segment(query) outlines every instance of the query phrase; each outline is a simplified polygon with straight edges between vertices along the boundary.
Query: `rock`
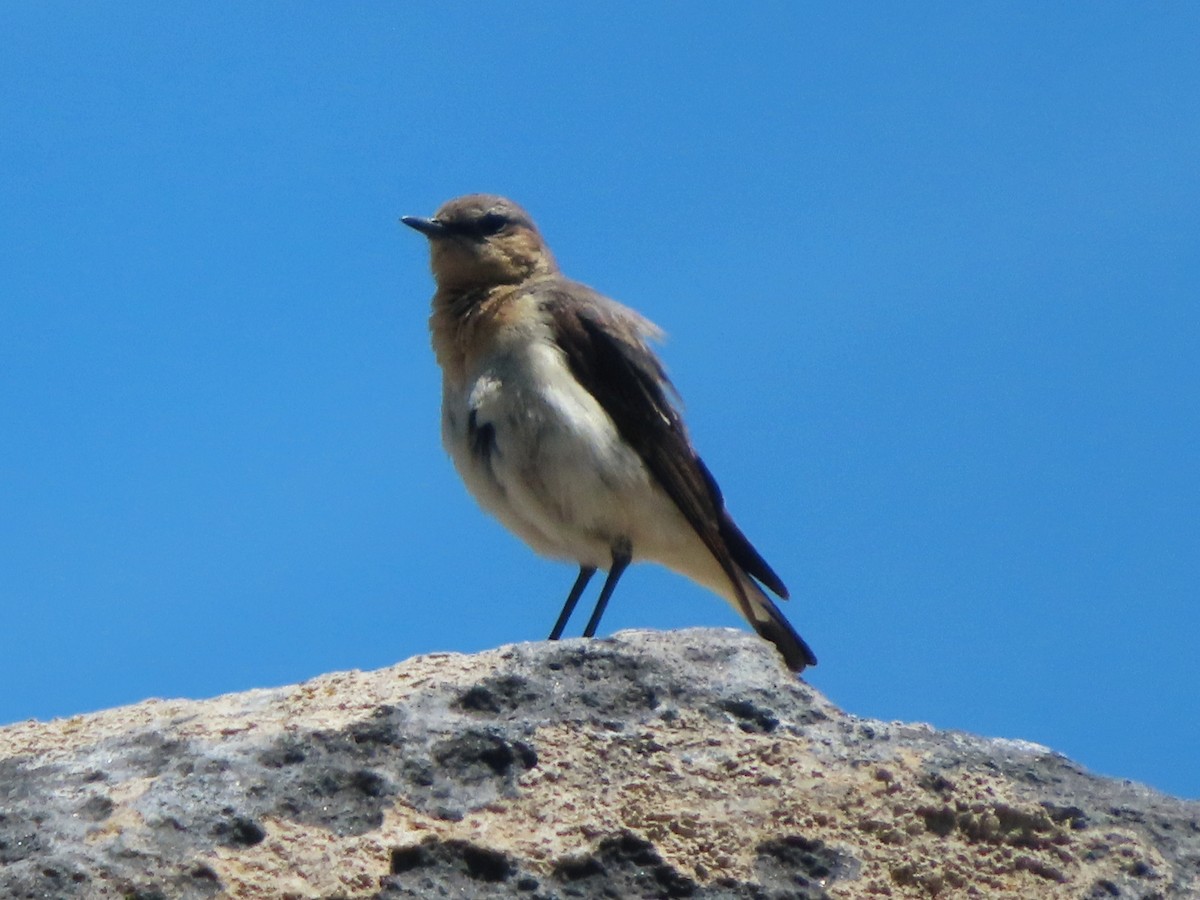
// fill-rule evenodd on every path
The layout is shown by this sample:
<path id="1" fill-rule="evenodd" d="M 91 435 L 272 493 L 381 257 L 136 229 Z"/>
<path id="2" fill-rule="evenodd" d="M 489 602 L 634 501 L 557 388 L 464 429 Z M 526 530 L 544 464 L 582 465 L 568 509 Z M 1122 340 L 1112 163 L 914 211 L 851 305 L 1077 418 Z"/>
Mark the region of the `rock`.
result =
<path id="1" fill-rule="evenodd" d="M 610 639 L 515 645 L 476 655 L 430 654 L 378 672 L 337 673 L 294 686 L 198 701 L 152 701 L 87 716 L 0 728 L 0 896 L 7 898 L 274 898 L 364 900 L 453 897 L 794 900 L 883 897 L 1200 898 L 1200 803 L 1177 800 L 1132 783 L 1099 778 L 1040 746 L 848 716 L 784 670 L 772 648 L 751 635 L 729 630 L 690 630 L 671 633 L 623 632 Z"/>

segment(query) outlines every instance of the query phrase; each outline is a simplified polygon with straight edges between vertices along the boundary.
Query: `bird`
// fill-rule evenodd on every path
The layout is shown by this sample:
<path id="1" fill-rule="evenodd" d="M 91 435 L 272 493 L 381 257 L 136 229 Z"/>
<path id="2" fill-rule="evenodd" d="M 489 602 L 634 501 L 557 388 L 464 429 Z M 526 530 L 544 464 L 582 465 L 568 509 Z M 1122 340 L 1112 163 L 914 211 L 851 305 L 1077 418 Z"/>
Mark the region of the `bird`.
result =
<path id="1" fill-rule="evenodd" d="M 787 587 L 731 519 L 718 484 L 694 448 L 680 412 L 681 401 L 651 343 L 661 341 L 665 333 L 645 316 L 564 275 L 531 216 L 515 202 L 493 194 L 469 194 L 445 202 L 432 217 L 404 216 L 401 221 L 427 238 L 435 287 L 429 323 L 434 354 L 442 372 L 442 442 L 462 480 L 477 502 L 540 555 L 576 564 L 580 570 L 548 639 L 559 639 L 587 585 L 599 569 L 608 572 L 583 637 L 593 637 L 619 580 L 632 561 L 654 561 L 715 592 L 733 605 L 761 637 L 775 645 L 789 669 L 798 673 L 818 660 L 766 591 L 786 600 Z"/>

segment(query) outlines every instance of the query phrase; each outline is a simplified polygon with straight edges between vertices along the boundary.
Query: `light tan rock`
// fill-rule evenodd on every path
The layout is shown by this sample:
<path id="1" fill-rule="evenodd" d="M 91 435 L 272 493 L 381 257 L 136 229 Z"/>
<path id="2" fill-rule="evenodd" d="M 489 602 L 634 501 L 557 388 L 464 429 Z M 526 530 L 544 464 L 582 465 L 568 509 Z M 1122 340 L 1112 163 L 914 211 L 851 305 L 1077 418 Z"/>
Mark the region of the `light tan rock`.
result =
<path id="1" fill-rule="evenodd" d="M 1200 897 L 1200 804 L 1174 800 L 1136 785 L 1097 778 L 1043 747 L 847 716 L 785 671 L 768 645 L 738 631 L 691 630 L 673 633 L 626 632 L 606 640 L 517 645 L 475 655 L 431 654 L 381 671 L 336 673 L 300 685 L 196 701 L 156 701 L 65 720 L 0 728 L 0 897 L 329 898 L 478 897 L 927 898 Z"/>

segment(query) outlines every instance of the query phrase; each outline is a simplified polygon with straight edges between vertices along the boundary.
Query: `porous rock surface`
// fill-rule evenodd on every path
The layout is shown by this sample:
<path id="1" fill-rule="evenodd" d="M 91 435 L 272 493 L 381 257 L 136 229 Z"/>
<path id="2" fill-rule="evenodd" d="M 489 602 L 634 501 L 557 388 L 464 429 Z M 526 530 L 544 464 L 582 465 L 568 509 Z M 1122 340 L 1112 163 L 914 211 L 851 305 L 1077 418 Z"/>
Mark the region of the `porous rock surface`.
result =
<path id="1" fill-rule="evenodd" d="M 330 898 L 700 898 L 707 900 L 806 900 L 810 898 L 1200 898 L 1200 804 L 1167 797 L 1135 784 L 1099 778 L 1040 746 L 848 716 L 784 670 L 772 648 L 751 635 L 725 630 L 691 630 L 673 633 L 623 632 L 609 639 L 516 645 L 474 655 L 430 654 L 381 671 L 337 673 L 294 686 L 196 701 L 152 701 L 86 716 L 0 728 L 0 898 L 21 898 Z"/>

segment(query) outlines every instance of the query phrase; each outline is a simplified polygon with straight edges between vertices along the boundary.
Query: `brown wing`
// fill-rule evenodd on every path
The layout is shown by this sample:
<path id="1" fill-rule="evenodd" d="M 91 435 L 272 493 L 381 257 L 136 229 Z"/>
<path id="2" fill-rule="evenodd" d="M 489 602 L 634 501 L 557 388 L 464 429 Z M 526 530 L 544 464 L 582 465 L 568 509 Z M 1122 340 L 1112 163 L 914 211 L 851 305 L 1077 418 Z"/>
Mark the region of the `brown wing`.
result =
<path id="1" fill-rule="evenodd" d="M 645 343 L 645 336 L 655 333 L 654 326 L 631 311 L 577 283 L 564 282 L 559 286 L 542 286 L 543 308 L 551 315 L 559 342 L 574 375 L 610 415 L 623 438 L 633 447 L 730 578 L 738 594 L 746 618 L 754 620 L 738 574 L 744 570 L 782 598 L 788 597 L 784 584 L 731 520 L 715 479 L 693 449 L 679 413 L 667 395 L 674 391 L 658 358 Z"/>

